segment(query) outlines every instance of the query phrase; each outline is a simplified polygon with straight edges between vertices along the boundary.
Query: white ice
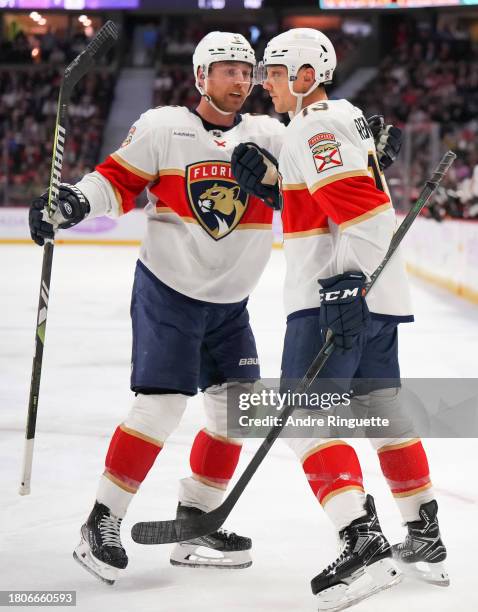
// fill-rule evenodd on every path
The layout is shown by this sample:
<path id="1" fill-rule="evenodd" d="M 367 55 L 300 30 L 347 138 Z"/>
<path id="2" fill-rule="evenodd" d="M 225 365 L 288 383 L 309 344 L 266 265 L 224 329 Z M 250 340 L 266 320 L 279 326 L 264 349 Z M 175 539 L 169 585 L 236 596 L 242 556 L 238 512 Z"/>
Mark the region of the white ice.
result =
<path id="1" fill-rule="evenodd" d="M 39 247 L 0 246 L 0 398 L 0 590 L 77 590 L 77 607 L 81 612 L 182 611 L 315 611 L 317 606 L 308 581 L 336 556 L 336 539 L 330 524 L 310 492 L 301 468 L 281 441 L 273 447 L 225 526 L 253 538 L 253 567 L 237 571 L 178 569 L 169 565 L 170 546 L 143 547 L 132 542 L 128 532 L 135 521 L 172 517 L 175 511 L 178 479 L 189 474 L 189 447 L 197 430 L 203 425 L 200 396 L 193 399 L 179 429 L 173 434 L 141 489 L 124 522 L 123 539 L 131 561 L 126 572 L 112 588 L 97 581 L 72 560 L 72 551 L 78 541 L 78 530 L 91 508 L 110 436 L 130 407 L 129 366 L 130 347 L 129 300 L 137 248 L 57 246 L 55 253 L 37 427 L 31 496 L 18 496 L 42 255 Z M 476 470 L 478 455 L 475 440 L 425 440 L 439 501 L 441 526 L 449 554 L 447 563 L 452 585 L 447 589 L 408 581 L 357 606 L 356 611 L 447 612 L 455 608 L 463 612 L 478 610 L 476 579 L 478 500 Z M 478 334 L 478 308 L 444 292 L 413 281 L 417 323 L 400 327 L 400 359 L 404 377 L 476 377 Z M 283 254 L 276 250 L 249 307 L 265 377 L 278 375 L 284 324 L 282 305 Z M 367 488 L 374 494 L 386 535 L 394 541 L 403 536 L 399 515 L 379 469 L 378 460 L 366 441 L 353 442 L 361 457 Z M 237 473 L 241 472 L 258 443 L 247 441 Z"/>

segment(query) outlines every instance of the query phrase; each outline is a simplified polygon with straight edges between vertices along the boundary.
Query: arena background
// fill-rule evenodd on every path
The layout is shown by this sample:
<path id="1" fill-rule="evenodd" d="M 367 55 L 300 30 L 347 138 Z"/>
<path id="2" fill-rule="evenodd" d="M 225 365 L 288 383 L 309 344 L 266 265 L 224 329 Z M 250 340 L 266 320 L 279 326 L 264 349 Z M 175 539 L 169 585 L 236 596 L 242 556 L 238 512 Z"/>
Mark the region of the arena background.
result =
<path id="1" fill-rule="evenodd" d="M 119 45 L 76 87 L 69 113 L 70 122 L 62 180 L 73 183 L 119 145 L 138 114 L 152 106 L 176 104 L 192 107 L 198 102 L 190 60 L 195 45 L 206 32 L 215 29 L 239 31 L 249 38 L 260 57 L 268 38 L 290 27 L 310 26 L 326 31 L 338 51 L 338 68 L 334 84 L 329 88 L 331 97 L 346 97 L 363 109 L 366 117 L 379 112 L 406 133 L 399 161 L 386 174 L 397 212 L 406 211 L 443 152 L 451 147 L 459 156 L 430 209 L 417 224 L 406 247 L 409 270 L 478 303 L 478 239 L 474 220 L 478 218 L 478 153 L 475 143 L 478 131 L 478 9 L 471 0 L 429 1 L 319 0 L 301 0 L 293 8 L 278 0 L 113 0 L 72 0 L 68 1 L 2 0 L 0 24 L 0 241 L 29 241 L 25 205 L 48 184 L 56 103 L 61 72 L 66 63 L 78 54 L 106 20 L 111 18 L 122 30 Z M 132 213 L 119 221 L 95 220 L 60 235 L 60 241 L 138 244 L 143 230 L 143 215 Z M 245 112 L 275 114 L 267 94 L 256 86 L 246 105 Z M 280 219 L 276 219 L 276 244 L 281 244 Z"/>
<path id="2" fill-rule="evenodd" d="M 55 248 L 31 496 L 18 496 L 43 250 L 28 238 L 28 204 L 48 186 L 59 80 L 62 70 L 109 18 L 121 28 L 120 41 L 105 60 L 76 87 L 70 110 L 63 180 L 74 182 L 122 142 L 132 122 L 150 106 L 171 104 L 196 105 L 199 95 L 193 85 L 191 55 L 198 40 L 211 29 L 240 31 L 250 39 L 259 57 L 269 37 L 296 25 L 324 29 L 336 46 L 340 64 L 330 96 L 352 99 L 369 116 L 378 112 L 406 132 L 402 153 L 386 175 L 398 214 L 405 213 L 440 155 L 450 147 L 458 156 L 431 208 L 418 218 L 404 244 L 415 307 L 415 324 L 400 326 L 400 360 L 403 377 L 449 378 L 450 388 L 476 376 L 476 347 L 478 343 L 478 47 L 478 8 L 470 2 L 407 2 L 326 0 L 327 8 L 313 1 L 245 0 L 63 0 L 0 0 L 0 589 L 75 589 L 81 612 L 112 611 L 264 612 L 317 609 L 308 581 L 336 556 L 335 534 L 307 487 L 307 482 L 284 444 L 276 443 L 225 526 L 254 539 L 254 565 L 244 572 L 211 573 L 169 567 L 169 547 L 142 547 L 133 543 L 128 532 L 134 521 L 171 518 L 175 511 L 178 478 L 189 474 L 189 448 L 196 430 L 204 425 L 200 396 L 192 398 L 184 419 L 143 486 L 125 521 L 123 539 L 131 560 L 125 577 L 109 590 L 75 564 L 70 556 L 78 541 L 78 531 L 91 506 L 111 432 L 129 408 L 130 342 L 129 300 L 137 249 L 145 225 L 141 207 L 117 220 L 100 218 L 60 233 Z M 477 611 L 476 569 L 476 436 L 466 439 L 425 439 L 440 507 L 440 520 L 449 555 L 447 562 L 452 582 L 449 590 L 406 582 L 356 607 L 366 612 L 447 612 L 458 607 L 465 612 Z M 283 251 L 276 249 L 249 305 L 264 377 L 278 376 L 285 320 L 282 311 Z M 372 489 L 387 536 L 395 542 L 404 537 L 398 512 L 367 440 L 356 439 L 367 484 Z M 274 114 L 267 97 L 257 86 L 247 103 L 246 111 Z M 240 474 L 255 452 L 254 440 L 248 440 L 236 474 Z M 280 217 L 276 217 L 276 247 L 281 245 Z"/>

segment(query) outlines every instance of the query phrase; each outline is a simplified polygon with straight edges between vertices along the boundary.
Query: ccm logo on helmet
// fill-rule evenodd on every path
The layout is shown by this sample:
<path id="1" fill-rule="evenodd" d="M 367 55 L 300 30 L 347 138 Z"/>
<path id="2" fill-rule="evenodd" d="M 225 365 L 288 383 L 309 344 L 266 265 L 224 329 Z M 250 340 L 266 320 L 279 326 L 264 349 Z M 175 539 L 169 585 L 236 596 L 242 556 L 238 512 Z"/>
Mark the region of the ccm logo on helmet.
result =
<path id="1" fill-rule="evenodd" d="M 259 361 L 257 357 L 255 358 L 241 358 L 239 361 L 239 366 L 252 365 L 258 365 Z"/>
<path id="2" fill-rule="evenodd" d="M 359 288 L 357 287 L 352 289 L 345 289 L 342 291 L 338 291 L 324 292 L 324 299 L 328 302 L 340 300 L 350 297 L 358 297 Z"/>

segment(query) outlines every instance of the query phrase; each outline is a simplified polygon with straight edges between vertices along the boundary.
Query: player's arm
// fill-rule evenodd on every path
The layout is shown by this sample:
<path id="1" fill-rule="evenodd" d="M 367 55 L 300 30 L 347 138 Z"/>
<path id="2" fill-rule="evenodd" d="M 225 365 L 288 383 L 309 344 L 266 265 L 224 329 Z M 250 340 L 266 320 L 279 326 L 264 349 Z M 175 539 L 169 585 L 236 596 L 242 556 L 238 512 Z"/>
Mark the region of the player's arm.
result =
<path id="1" fill-rule="evenodd" d="M 336 345 L 343 350 L 350 349 L 368 324 L 369 314 L 366 301 L 362 294 L 365 284 L 386 253 L 395 228 L 395 217 L 389 196 L 380 177 L 380 185 L 376 185 L 373 170 L 379 173 L 372 138 L 362 143 L 359 137 L 325 114 L 320 124 L 320 133 L 316 131 L 317 121 L 309 126 L 306 121 L 296 141 L 296 156 L 303 173 L 303 177 L 313 201 L 324 215 L 336 225 L 339 234 L 331 268 L 337 272 L 331 277 L 319 279 L 321 300 L 320 325 L 323 331 L 330 329 L 334 332 Z M 372 147 L 366 160 L 367 145 Z M 369 162 L 374 166 L 369 169 Z"/>
<path id="2" fill-rule="evenodd" d="M 29 220 L 31 236 L 38 245 L 43 245 L 45 239 L 53 239 L 57 230 L 72 227 L 85 219 L 105 215 L 116 217 L 133 209 L 135 199 L 149 183 L 158 177 L 158 154 L 156 148 L 157 139 L 146 112 L 131 128 L 126 139 L 118 150 L 97 166 L 94 172 L 87 174 L 75 185 L 64 184 L 60 185 L 59 196 L 55 212 L 50 218 L 47 213 L 48 191 L 34 199 L 30 207 Z"/>
<path id="3" fill-rule="evenodd" d="M 277 160 L 275 156 L 263 147 L 259 146 L 255 143 L 249 142 L 237 145 L 234 150 L 231 161 L 232 171 L 239 185 L 248 193 L 259 197 L 268 205 L 277 210 L 281 210 L 281 200 L 278 182 Z M 378 162 L 381 170 L 386 169 L 395 161 L 400 151 L 402 140 L 402 133 L 400 129 L 390 125 L 385 125 L 383 115 L 374 115 L 367 120 L 370 129 L 374 137 Z"/>
<path id="4" fill-rule="evenodd" d="M 317 122 L 304 123 L 303 129 L 295 136 L 292 150 L 302 173 L 303 181 L 318 208 L 337 226 L 339 237 L 334 255 L 334 266 L 337 274 L 353 271 L 362 273 L 369 278 L 386 253 L 396 225 L 396 219 L 384 179 L 379 170 L 372 137 L 362 142 L 359 135 L 352 133 L 350 127 L 346 128 L 328 112 L 320 123 L 320 131 L 317 130 Z"/>

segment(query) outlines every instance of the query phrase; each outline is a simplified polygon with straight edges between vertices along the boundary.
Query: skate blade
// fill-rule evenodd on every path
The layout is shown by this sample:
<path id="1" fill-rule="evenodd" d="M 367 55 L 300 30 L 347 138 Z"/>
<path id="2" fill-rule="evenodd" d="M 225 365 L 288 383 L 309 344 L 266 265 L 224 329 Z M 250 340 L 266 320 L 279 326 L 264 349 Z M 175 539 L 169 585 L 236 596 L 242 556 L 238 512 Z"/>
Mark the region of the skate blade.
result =
<path id="1" fill-rule="evenodd" d="M 82 538 L 80 543 L 73 553 L 73 558 L 92 575 L 99 580 L 109 585 L 113 585 L 118 577 L 119 573 L 119 569 L 108 565 L 95 558 L 92 554 L 87 542 Z"/>
<path id="2" fill-rule="evenodd" d="M 170 558 L 170 563 L 175 566 L 198 568 L 237 569 L 247 568 L 252 565 L 252 560 L 249 551 L 231 551 L 223 552 L 203 546 L 182 543 L 178 543 L 175 547 Z"/>
<path id="3" fill-rule="evenodd" d="M 411 563 L 398 562 L 398 566 L 406 577 L 438 586 L 447 587 L 450 585 L 450 580 L 444 564 L 442 563 L 429 563 L 425 562 Z"/>
<path id="4" fill-rule="evenodd" d="M 384 590 L 396 585 L 402 580 L 403 576 L 394 561 L 389 558 L 385 558 L 370 565 L 358 571 L 355 576 L 351 577 L 352 582 L 349 584 L 339 584 L 324 590 L 318 595 L 319 603 L 318 611 L 337 612 L 346 609 Z"/>

